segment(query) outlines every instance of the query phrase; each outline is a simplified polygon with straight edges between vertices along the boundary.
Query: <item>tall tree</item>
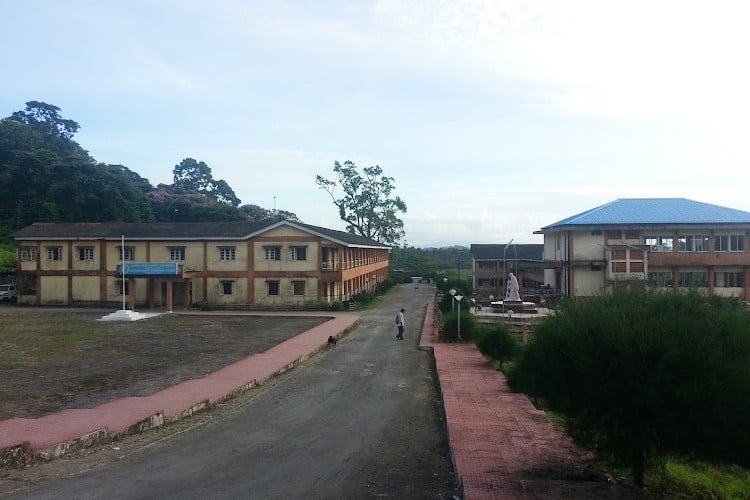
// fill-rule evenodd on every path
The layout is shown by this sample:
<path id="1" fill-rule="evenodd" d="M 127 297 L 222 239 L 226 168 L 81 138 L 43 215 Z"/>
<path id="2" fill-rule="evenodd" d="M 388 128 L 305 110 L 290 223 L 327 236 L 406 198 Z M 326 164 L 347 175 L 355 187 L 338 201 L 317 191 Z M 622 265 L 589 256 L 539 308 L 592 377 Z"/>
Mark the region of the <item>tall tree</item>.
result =
<path id="1" fill-rule="evenodd" d="M 196 192 L 206 195 L 219 202 L 236 208 L 240 204 L 240 200 L 226 181 L 220 179 L 216 180 L 213 178 L 211 169 L 205 162 L 196 160 L 192 158 L 187 158 L 173 168 L 173 173 L 174 187 L 179 190 L 185 192 Z"/>
<path id="2" fill-rule="evenodd" d="M 253 222 L 266 222 L 271 223 L 283 220 L 289 220 L 297 222 L 301 222 L 294 213 L 280 210 L 271 210 L 265 209 L 257 205 L 247 204 L 239 207 L 239 211 L 247 217 L 247 219 Z"/>
<path id="3" fill-rule="evenodd" d="M 408 211 L 405 202 L 398 197 L 391 197 L 395 188 L 393 177 L 383 176 L 383 170 L 378 166 L 364 167 L 361 174 L 353 161 L 345 161 L 343 165 L 336 161 L 334 167 L 335 180 L 329 180 L 320 175 L 316 175 L 316 184 L 322 189 L 329 193 L 339 212 L 340 219 L 347 223 L 346 231 L 375 240 L 381 243 L 393 245 L 397 244 L 405 234 L 402 220 L 398 217 L 399 213 Z M 336 191 L 338 187 L 343 188 L 343 195 L 337 198 Z"/>
<path id="4" fill-rule="evenodd" d="M 27 124 L 47 135 L 58 137 L 65 139 L 72 139 L 73 135 L 78 131 L 80 127 L 78 123 L 72 120 L 62 118 L 59 113 L 61 108 L 39 101 L 28 101 L 24 111 L 17 111 L 12 114 L 11 119 L 23 123 Z"/>
<path id="5" fill-rule="evenodd" d="M 164 222 L 206 222 L 237 221 L 244 220 L 245 216 L 235 207 L 219 202 L 205 194 L 193 191 L 185 191 L 176 189 L 171 185 L 159 184 L 156 189 L 147 194 L 157 221 Z"/>

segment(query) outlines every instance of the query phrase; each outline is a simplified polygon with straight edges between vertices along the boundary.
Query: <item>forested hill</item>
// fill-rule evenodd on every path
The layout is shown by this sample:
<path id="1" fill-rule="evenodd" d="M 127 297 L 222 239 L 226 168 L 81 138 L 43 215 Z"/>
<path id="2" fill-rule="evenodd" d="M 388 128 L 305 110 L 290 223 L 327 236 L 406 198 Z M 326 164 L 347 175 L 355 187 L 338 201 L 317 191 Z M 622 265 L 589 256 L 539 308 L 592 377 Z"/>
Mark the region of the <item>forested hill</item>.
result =
<path id="1" fill-rule="evenodd" d="M 267 210 L 255 205 L 240 205 L 240 201 L 226 181 L 212 178 L 210 166 L 188 157 L 175 166 L 165 165 L 164 169 L 172 169 L 174 184 L 153 186 L 150 182 L 125 166 L 98 162 L 73 139 L 80 126 L 75 121 L 61 117 L 59 107 L 42 102 L 29 101 L 26 108 L 0 120 L 0 242 L 15 230 L 35 222 L 87 222 L 212 221 L 297 219 L 293 213 Z"/>

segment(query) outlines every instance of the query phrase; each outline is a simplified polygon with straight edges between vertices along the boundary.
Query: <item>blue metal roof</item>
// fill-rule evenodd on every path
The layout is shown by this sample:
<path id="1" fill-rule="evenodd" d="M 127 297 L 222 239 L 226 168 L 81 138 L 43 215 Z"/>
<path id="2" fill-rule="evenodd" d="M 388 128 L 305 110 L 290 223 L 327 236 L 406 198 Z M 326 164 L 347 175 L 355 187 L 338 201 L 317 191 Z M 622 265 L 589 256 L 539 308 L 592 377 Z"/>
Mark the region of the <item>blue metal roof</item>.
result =
<path id="1" fill-rule="evenodd" d="M 743 211 L 695 201 L 683 198 L 636 198 L 634 199 L 619 199 L 567 218 L 542 228 L 544 230 L 570 226 L 633 225 L 642 224 L 750 224 L 750 212 Z"/>

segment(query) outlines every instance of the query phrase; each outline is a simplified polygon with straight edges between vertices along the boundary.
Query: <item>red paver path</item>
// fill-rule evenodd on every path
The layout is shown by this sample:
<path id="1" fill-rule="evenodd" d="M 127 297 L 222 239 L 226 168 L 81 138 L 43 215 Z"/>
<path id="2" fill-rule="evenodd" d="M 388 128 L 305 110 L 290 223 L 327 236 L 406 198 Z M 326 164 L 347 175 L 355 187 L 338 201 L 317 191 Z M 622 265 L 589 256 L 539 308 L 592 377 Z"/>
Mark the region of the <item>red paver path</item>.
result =
<path id="1" fill-rule="evenodd" d="M 457 476 L 467 500 L 490 499 L 552 499 L 639 498 L 638 490 L 610 484 L 603 480 L 587 481 L 585 475 L 588 469 L 595 466 L 590 456 L 580 450 L 564 432 L 554 426 L 543 411 L 536 409 L 524 394 L 511 392 L 502 373 L 494 369 L 473 344 L 435 343 L 434 302 L 428 305 L 420 347 L 433 348 L 441 388 L 451 449 Z"/>

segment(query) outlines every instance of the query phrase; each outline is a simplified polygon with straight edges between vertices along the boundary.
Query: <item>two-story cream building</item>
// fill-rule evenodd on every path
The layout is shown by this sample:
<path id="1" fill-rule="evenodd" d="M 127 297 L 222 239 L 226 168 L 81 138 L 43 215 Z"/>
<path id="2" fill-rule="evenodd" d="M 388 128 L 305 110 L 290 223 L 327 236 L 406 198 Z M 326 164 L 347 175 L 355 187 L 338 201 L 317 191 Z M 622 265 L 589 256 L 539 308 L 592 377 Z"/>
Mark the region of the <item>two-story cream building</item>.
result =
<path id="1" fill-rule="evenodd" d="M 354 234 L 290 221 L 282 221 L 271 224 L 257 224 L 241 222 L 197 223 L 35 223 L 14 233 L 18 246 L 18 303 L 44 305 L 117 304 L 127 299 L 130 306 L 163 307 L 209 304 L 298 305 L 325 302 L 347 301 L 361 292 L 371 292 L 388 277 L 390 247 Z"/>
<path id="2" fill-rule="evenodd" d="M 561 290 L 563 295 L 578 297 L 595 295 L 618 284 L 640 284 L 653 287 L 692 288 L 716 295 L 739 297 L 746 301 L 750 300 L 750 212 L 680 198 L 620 199 L 567 218 L 543 228 L 534 234 L 544 234 L 545 282 Z"/>

